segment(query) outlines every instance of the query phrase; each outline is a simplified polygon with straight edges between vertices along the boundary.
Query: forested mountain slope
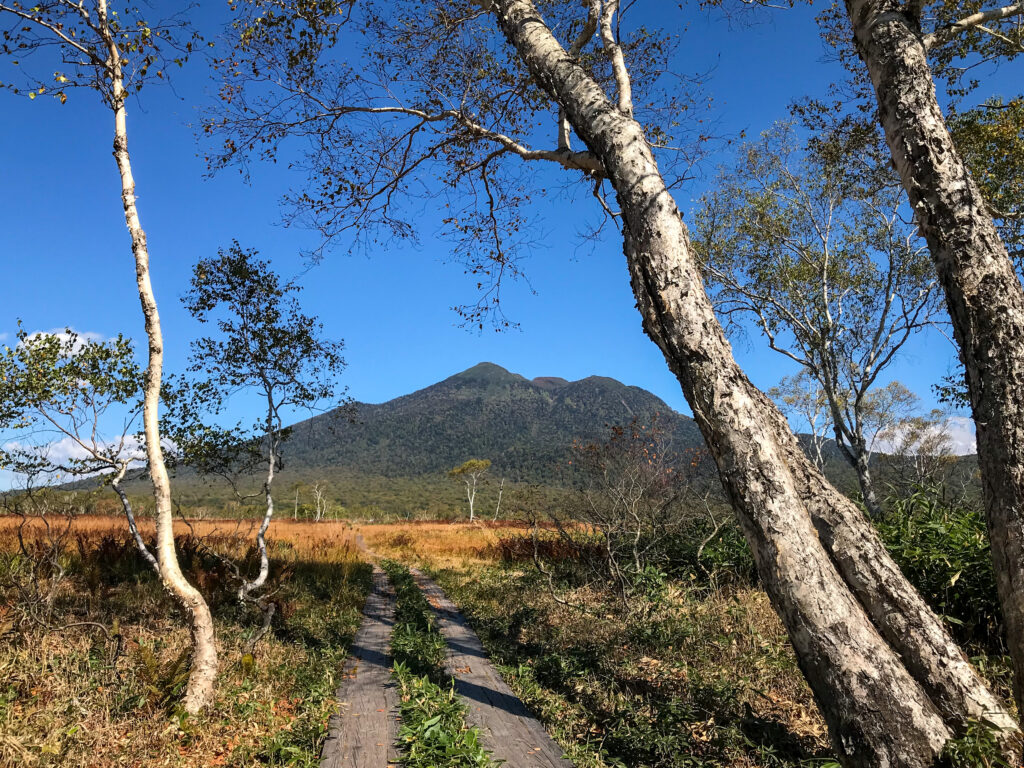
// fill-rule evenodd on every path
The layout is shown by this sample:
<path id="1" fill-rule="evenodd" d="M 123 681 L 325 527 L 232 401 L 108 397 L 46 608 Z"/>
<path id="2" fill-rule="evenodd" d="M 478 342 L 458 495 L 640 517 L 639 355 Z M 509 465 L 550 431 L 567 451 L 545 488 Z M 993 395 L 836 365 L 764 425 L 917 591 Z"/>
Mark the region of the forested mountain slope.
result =
<path id="1" fill-rule="evenodd" d="M 382 404 L 356 404 L 351 420 L 343 414 L 325 414 L 297 424 L 286 450 L 292 468 L 335 467 L 381 476 L 407 477 L 440 473 L 470 458 L 491 459 L 495 472 L 514 481 L 560 483 L 565 479 L 568 451 L 574 440 L 585 441 L 604 439 L 611 425 L 626 425 L 634 418 L 647 425 L 656 419 L 676 450 L 698 447 L 703 442 L 693 420 L 677 413 L 651 392 L 604 377 L 590 377 L 572 382 L 552 377 L 529 380 L 492 363 L 482 363 L 433 385 Z"/>

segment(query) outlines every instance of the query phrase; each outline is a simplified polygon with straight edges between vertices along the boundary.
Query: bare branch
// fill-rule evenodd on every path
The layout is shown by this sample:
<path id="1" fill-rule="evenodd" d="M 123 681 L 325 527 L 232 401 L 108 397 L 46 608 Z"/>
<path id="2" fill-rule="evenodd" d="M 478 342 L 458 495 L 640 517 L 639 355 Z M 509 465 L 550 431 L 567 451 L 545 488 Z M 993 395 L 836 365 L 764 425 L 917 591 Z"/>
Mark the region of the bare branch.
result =
<path id="1" fill-rule="evenodd" d="M 619 0 L 606 0 L 602 11 L 600 24 L 601 35 L 605 50 L 611 62 L 617 88 L 617 106 L 622 113 L 628 116 L 633 116 L 633 104 L 631 78 L 625 63 L 623 52 L 613 29 L 613 20 L 619 6 Z"/>

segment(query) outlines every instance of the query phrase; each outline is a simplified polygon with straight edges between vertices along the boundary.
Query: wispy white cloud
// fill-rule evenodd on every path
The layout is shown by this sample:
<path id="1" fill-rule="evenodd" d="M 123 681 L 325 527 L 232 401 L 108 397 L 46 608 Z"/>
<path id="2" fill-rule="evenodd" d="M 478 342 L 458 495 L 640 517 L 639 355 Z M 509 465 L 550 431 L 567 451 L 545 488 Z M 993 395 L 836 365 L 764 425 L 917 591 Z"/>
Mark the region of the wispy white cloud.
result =
<path id="1" fill-rule="evenodd" d="M 3 444 L 3 449 L 10 452 L 22 452 L 35 455 L 55 466 L 69 466 L 75 462 L 93 458 L 91 452 L 79 442 L 66 436 L 50 442 L 36 444 L 17 441 L 10 441 Z M 138 467 L 145 463 L 146 458 L 142 442 L 136 435 L 126 435 L 123 441 L 103 441 L 96 444 L 96 451 L 115 459 L 127 460 L 130 467 Z"/>
<path id="2" fill-rule="evenodd" d="M 959 416 L 951 416 L 942 422 L 942 426 L 935 429 L 944 433 L 947 446 L 952 454 L 957 456 L 970 455 L 976 453 L 976 441 L 975 426 L 973 420 L 967 417 Z M 872 445 L 872 450 L 881 453 L 888 453 L 900 446 L 906 434 L 899 426 L 892 430 L 878 435 Z M 936 433 L 934 432 L 927 437 L 930 437 Z"/>
<path id="3" fill-rule="evenodd" d="M 972 419 L 965 417 L 952 417 L 947 420 L 947 429 L 952 450 L 955 455 L 967 455 L 976 453 L 977 449 L 975 425 Z"/>
<path id="4" fill-rule="evenodd" d="M 72 352 L 78 352 L 85 343 L 92 342 L 100 342 L 105 341 L 107 337 L 99 333 L 88 331 L 78 331 L 73 328 L 56 328 L 46 331 L 35 331 L 27 335 L 25 339 L 22 343 L 30 343 L 39 338 L 45 336 L 53 336 L 59 339 L 62 344 L 66 344 L 70 339 L 73 333 L 76 339 Z"/>

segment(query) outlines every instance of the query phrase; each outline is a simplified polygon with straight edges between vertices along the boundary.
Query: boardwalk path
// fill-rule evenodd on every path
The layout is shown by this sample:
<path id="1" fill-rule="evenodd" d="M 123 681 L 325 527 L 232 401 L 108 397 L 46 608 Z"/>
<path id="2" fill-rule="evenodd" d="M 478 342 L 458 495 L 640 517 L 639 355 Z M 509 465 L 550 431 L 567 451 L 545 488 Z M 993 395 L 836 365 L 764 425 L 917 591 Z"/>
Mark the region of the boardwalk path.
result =
<path id="1" fill-rule="evenodd" d="M 447 672 L 456 680 L 456 690 L 463 698 L 469 709 L 468 722 L 480 728 L 484 746 L 507 768 L 572 768 L 572 763 L 563 758 L 563 750 L 557 745 L 506 684 L 490 661 L 478 637 L 441 589 L 421 572 L 411 568 L 412 574 L 437 614 L 439 628 L 448 642 Z"/>
<path id="2" fill-rule="evenodd" d="M 373 589 L 366 601 L 363 622 L 352 643 L 338 692 L 339 712 L 332 717 L 328 726 L 328 736 L 321 755 L 321 768 L 383 768 L 396 765 L 398 761 L 395 745 L 397 733 L 397 691 L 390 677 L 392 664 L 389 654 L 390 637 L 395 614 L 395 596 L 384 572 L 375 566 L 373 576 Z"/>
<path id="3" fill-rule="evenodd" d="M 395 596 L 384 572 L 374 565 L 373 589 L 366 601 L 363 622 L 353 641 L 338 693 L 340 711 L 331 718 L 321 758 L 321 768 L 391 768 L 399 763 L 396 743 L 398 714 L 397 692 L 391 679 L 390 636 L 394 622 Z M 441 589 L 420 571 L 410 570 L 437 614 L 439 628 L 448 642 L 447 671 L 456 680 L 456 690 L 469 708 L 469 724 L 480 728 L 484 747 L 507 768 L 572 768 L 572 763 L 562 757 L 563 752 L 505 683 L 489 660 L 480 640 Z M 373 557 L 359 534 L 356 540 L 358 548 Z"/>

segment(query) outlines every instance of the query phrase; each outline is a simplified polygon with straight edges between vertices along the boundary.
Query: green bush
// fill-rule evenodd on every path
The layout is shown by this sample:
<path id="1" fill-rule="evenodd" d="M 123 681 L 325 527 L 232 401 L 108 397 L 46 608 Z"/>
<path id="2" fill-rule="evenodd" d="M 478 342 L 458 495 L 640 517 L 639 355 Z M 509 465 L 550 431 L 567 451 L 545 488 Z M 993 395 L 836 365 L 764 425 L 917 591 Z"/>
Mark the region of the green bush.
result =
<path id="1" fill-rule="evenodd" d="M 991 647 L 999 642 L 1002 618 L 997 596 L 988 536 L 982 513 L 970 505 L 946 503 L 937 492 L 922 488 L 908 497 L 890 500 L 890 512 L 877 524 L 882 538 L 903 572 L 931 606 L 949 623 L 954 634 L 960 641 L 975 641 Z"/>

